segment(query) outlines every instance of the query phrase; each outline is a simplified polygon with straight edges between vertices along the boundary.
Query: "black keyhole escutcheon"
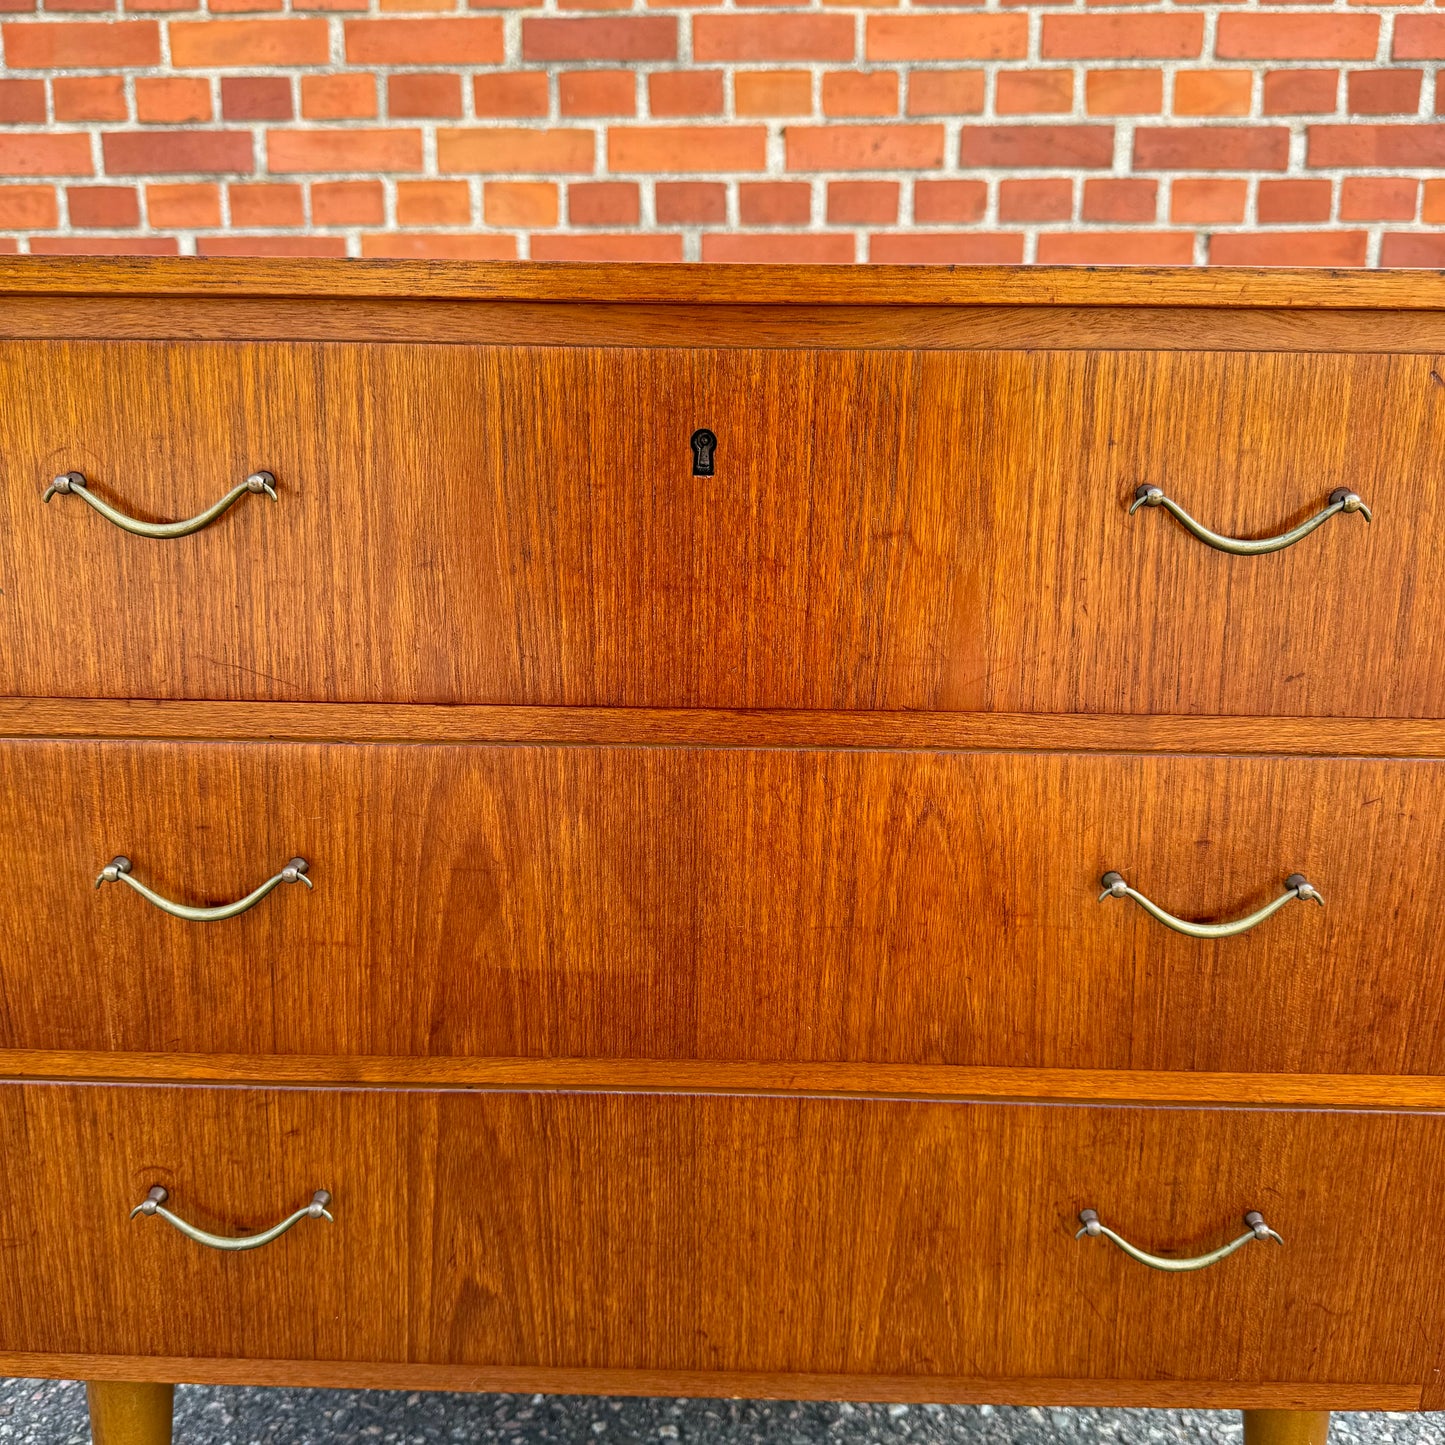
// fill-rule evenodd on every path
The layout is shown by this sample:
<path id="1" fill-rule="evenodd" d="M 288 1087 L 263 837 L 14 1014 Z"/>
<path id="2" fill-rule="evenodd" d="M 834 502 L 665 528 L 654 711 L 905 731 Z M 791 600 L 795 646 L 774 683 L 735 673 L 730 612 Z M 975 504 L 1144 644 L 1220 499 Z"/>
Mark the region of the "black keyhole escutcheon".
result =
<path id="1" fill-rule="evenodd" d="M 717 443 L 716 435 L 706 427 L 695 431 L 690 438 L 690 445 L 693 452 L 693 476 L 713 476 L 715 472 L 714 456 Z"/>

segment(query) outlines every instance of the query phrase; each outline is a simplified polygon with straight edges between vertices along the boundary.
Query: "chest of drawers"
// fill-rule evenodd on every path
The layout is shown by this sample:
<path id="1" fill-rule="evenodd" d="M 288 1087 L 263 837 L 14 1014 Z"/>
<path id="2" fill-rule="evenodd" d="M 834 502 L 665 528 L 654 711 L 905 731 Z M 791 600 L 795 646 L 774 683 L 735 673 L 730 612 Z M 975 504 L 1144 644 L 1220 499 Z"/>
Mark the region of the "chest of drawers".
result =
<path id="1" fill-rule="evenodd" d="M 1445 869 L 1445 280 L 1437 275 L 14 261 L 0 263 L 0 1141 L 0 1364 L 10 1373 L 88 1377 L 101 1445 L 157 1445 L 173 1380 L 1245 1408 L 1253 1441 L 1318 1440 L 1326 1410 L 1445 1408 L 1445 1012 L 1437 880 Z"/>

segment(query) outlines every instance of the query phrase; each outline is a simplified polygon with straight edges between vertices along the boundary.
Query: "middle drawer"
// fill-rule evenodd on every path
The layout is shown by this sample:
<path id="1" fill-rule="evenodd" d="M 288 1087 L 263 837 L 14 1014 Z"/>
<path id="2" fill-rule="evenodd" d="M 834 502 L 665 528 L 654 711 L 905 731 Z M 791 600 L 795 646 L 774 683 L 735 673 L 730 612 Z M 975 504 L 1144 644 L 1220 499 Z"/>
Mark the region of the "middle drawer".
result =
<path id="1" fill-rule="evenodd" d="M 667 747 L 12 741 L 0 745 L 0 835 L 8 840 L 9 885 L 0 895 L 0 1047 L 390 1055 L 576 1056 L 1391 1073 L 1445 1072 L 1445 1001 L 1430 880 L 1441 870 L 1445 775 L 1438 761 Z M 1108 869 L 1167 911 L 1190 921 L 1240 919 L 1284 895 L 1288 875 L 1303 874 L 1325 903 L 1293 898 L 1250 930 L 1224 938 L 1189 938 L 1156 921 L 1134 897 L 1099 897 Z M 135 881 L 185 909 L 230 904 L 276 876 L 294 856 L 306 859 L 308 888 L 283 881 L 237 917 L 175 918 L 126 884 Z M 97 877 L 120 854 L 131 861 L 129 877 Z"/>

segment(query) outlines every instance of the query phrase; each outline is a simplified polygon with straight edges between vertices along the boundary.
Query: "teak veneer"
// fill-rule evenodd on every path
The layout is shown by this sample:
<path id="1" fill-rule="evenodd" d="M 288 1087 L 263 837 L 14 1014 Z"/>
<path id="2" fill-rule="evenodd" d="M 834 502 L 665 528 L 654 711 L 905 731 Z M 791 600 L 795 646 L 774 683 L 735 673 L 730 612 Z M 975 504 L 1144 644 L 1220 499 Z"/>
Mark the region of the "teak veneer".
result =
<path id="1" fill-rule="evenodd" d="M 1250 1445 L 1319 1445 L 1330 1409 L 1445 1409 L 1445 1022 L 1434 881 L 1445 866 L 1445 487 L 1445 273 L 569 266 L 0 259 L 0 998 L 0 1367 L 88 1379 L 99 1445 L 164 1445 L 175 1380 L 1245 1408 Z M 1189 937 L 1099 888 L 1108 869 L 1190 926 L 1240 920 L 1302 875 L 1314 889 L 1244 933 Z M 1216 550 L 1139 490 L 1151 486 L 1226 537 L 1260 540 L 1348 504 L 1291 546 L 1256 556 Z M 1258 1235 L 1199 1271 L 1163 1272 L 1080 1230 L 1083 1209 L 1161 1263 L 1214 1253 L 1261 1213 Z M 255 471 L 270 477 L 188 536 L 134 535 L 200 513 Z M 235 917 L 208 917 L 300 857 L 308 866 Z M 301 1210 L 289 1229 L 253 1250 L 207 1248 L 263 1232 Z"/>

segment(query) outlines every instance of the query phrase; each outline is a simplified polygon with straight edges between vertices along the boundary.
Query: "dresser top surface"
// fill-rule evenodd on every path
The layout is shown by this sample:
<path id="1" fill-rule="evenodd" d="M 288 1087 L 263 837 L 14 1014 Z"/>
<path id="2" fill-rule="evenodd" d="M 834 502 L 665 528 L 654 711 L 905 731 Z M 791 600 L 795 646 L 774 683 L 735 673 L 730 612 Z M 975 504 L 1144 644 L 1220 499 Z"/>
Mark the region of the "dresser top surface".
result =
<path id="1" fill-rule="evenodd" d="M 23 257 L 0 260 L 0 295 L 54 296 L 366 298 L 697 305 L 1147 306 L 1445 310 L 1445 271 L 939 266 L 719 265 L 423 262 L 328 259 L 76 258 Z"/>

